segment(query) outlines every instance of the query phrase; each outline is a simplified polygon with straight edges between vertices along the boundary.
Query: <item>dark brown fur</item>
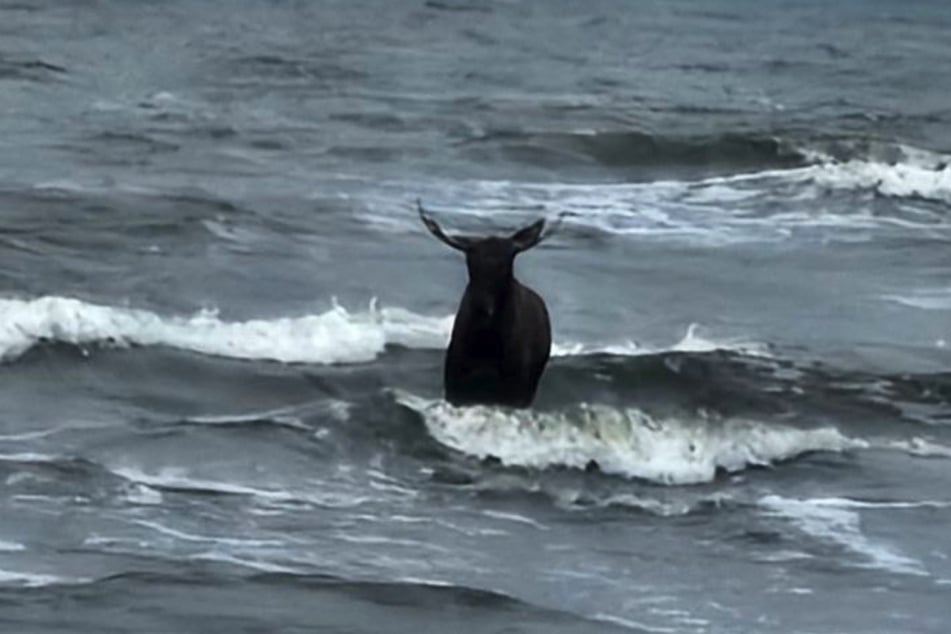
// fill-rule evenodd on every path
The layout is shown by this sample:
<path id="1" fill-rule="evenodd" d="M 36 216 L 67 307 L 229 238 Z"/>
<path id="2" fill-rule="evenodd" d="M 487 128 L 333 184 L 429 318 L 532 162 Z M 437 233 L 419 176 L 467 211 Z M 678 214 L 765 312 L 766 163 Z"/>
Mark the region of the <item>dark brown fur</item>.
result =
<path id="1" fill-rule="evenodd" d="M 445 397 L 452 405 L 501 405 L 521 408 L 530 406 L 550 355 L 551 333 L 549 316 L 544 302 L 538 294 L 515 279 L 513 271 L 514 258 L 517 254 L 534 246 L 541 240 L 545 221 L 540 220 L 505 238 L 495 237 L 447 236 L 419 205 L 420 218 L 432 234 L 442 241 L 466 254 L 469 280 L 458 309 L 445 361 L 444 376 Z"/>

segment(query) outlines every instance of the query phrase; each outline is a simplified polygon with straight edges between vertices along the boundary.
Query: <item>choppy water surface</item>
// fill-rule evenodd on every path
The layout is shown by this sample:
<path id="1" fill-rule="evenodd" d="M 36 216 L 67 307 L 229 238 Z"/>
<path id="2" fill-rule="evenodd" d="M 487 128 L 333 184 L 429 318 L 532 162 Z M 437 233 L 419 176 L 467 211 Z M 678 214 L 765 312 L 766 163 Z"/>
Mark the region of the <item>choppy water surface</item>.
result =
<path id="1" fill-rule="evenodd" d="M 4 2 L 0 8 L 0 625 L 11 632 L 312 632 L 946 632 L 951 622 L 951 462 L 951 113 L 949 11 L 943 2 L 691 2 L 365 1 L 305 3 L 243 0 L 235 3 Z M 552 239 L 519 259 L 518 276 L 545 296 L 554 322 L 554 356 L 533 409 L 453 408 L 440 399 L 442 357 L 465 276 L 462 260 L 425 233 L 413 211 L 417 195 L 454 231 L 501 231 L 567 212 Z"/>

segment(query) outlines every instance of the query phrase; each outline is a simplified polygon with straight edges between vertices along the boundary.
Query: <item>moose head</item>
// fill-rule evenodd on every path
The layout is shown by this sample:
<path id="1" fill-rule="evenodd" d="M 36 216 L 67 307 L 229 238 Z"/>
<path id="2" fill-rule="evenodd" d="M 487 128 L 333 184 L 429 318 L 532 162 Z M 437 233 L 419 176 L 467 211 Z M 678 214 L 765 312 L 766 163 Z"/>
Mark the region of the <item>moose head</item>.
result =
<path id="1" fill-rule="evenodd" d="M 469 278 L 467 294 L 471 294 L 472 307 L 480 321 L 490 321 L 497 313 L 501 303 L 505 300 L 514 282 L 514 259 L 518 254 L 535 246 L 541 242 L 546 222 L 541 219 L 505 237 L 492 236 L 484 237 L 462 236 L 448 236 L 435 220 L 430 217 L 422 206 L 421 202 L 417 201 L 420 218 L 429 231 L 438 239 L 453 248 L 462 251 L 465 255 Z"/>

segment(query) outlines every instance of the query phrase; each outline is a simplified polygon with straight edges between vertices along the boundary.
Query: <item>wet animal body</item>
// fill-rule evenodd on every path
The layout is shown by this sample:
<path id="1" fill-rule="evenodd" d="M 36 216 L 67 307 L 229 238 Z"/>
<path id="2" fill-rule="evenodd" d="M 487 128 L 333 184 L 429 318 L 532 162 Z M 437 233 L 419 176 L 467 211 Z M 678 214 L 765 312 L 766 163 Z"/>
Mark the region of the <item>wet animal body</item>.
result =
<path id="1" fill-rule="evenodd" d="M 545 219 L 540 220 L 506 237 L 448 236 L 418 202 L 419 215 L 423 223 L 436 238 L 465 254 L 469 279 L 457 312 L 444 366 L 445 399 L 454 405 L 499 405 L 523 408 L 531 405 L 550 355 L 551 339 L 550 319 L 545 303 L 536 292 L 520 283 L 514 276 L 513 268 L 515 256 L 542 241 Z"/>

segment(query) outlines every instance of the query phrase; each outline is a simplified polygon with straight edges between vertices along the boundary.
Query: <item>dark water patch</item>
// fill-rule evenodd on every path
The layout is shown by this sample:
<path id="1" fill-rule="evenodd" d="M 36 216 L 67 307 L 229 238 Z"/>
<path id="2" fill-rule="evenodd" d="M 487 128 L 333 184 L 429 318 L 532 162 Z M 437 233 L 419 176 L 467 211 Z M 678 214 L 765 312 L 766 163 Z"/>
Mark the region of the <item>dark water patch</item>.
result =
<path id="1" fill-rule="evenodd" d="M 760 64 L 768 73 L 781 73 L 798 70 L 806 70 L 814 67 L 816 65 L 811 61 L 799 59 L 775 58 L 761 60 Z"/>
<path id="2" fill-rule="evenodd" d="M 378 112 L 342 112 L 330 114 L 329 117 L 332 120 L 340 121 L 368 129 L 386 132 L 400 132 L 408 130 L 410 127 L 404 119 L 396 114 L 392 113 Z"/>
<path id="3" fill-rule="evenodd" d="M 386 163 L 404 158 L 408 155 L 422 153 L 418 150 L 414 150 L 406 148 L 374 147 L 334 146 L 327 150 L 328 155 L 349 159 L 355 159 L 371 163 Z"/>
<path id="4" fill-rule="evenodd" d="M 173 144 L 164 142 L 141 133 L 104 131 L 100 133 L 89 135 L 85 140 L 91 143 L 100 143 L 118 148 L 150 152 L 173 151 L 178 148 Z"/>
<path id="5" fill-rule="evenodd" d="M 239 136 L 239 132 L 235 127 L 227 125 L 220 124 L 218 125 L 212 125 L 192 126 L 180 131 L 184 134 L 190 137 L 206 138 L 215 141 L 235 138 Z"/>
<path id="6" fill-rule="evenodd" d="M 687 64 L 677 64 L 674 68 L 681 70 L 690 72 L 713 73 L 725 73 L 730 72 L 731 68 L 727 64 L 701 63 Z"/>
<path id="7" fill-rule="evenodd" d="M 246 142 L 250 147 L 261 150 L 270 151 L 281 151 L 286 150 L 293 146 L 290 141 L 268 137 L 266 138 L 251 138 Z"/>
<path id="8" fill-rule="evenodd" d="M 709 20 L 711 21 L 733 23 L 744 18 L 743 14 L 725 9 L 707 8 L 692 8 L 678 8 L 674 10 L 676 14 L 697 18 L 700 18 L 705 21 Z"/>
<path id="9" fill-rule="evenodd" d="M 99 239 L 110 240 L 115 233 L 128 238 L 159 239 L 166 236 L 204 238 L 208 235 L 200 221 L 212 218 L 236 219 L 256 215 L 253 210 L 207 193 L 184 190 L 160 192 L 124 190 L 121 186 L 107 182 L 87 185 L 66 180 L 42 184 L 39 188 L 0 190 L 0 199 L 8 211 L 3 232 L 26 235 L 38 239 L 45 237 L 71 244 L 93 244 Z M 135 144 L 146 141 L 134 137 L 120 141 Z"/>
<path id="10" fill-rule="evenodd" d="M 833 59 L 844 59 L 852 57 L 852 53 L 845 47 L 830 43 L 820 43 L 816 45 L 817 49 L 821 51 Z"/>
<path id="11" fill-rule="evenodd" d="M 239 417 L 249 411 L 265 411 L 277 408 L 292 408 L 305 414 L 319 406 L 314 404 L 316 399 L 336 396 L 335 384 L 317 381 L 304 368 L 274 363 L 261 363 L 207 356 L 157 345 L 153 347 L 118 349 L 105 348 L 98 351 L 91 365 L 87 356 L 71 354 L 65 357 L 46 358 L 46 363 L 62 363 L 63 371 L 68 371 L 71 366 L 85 374 L 101 377 L 98 382 L 104 397 L 119 399 L 155 417 L 179 417 L 183 420 L 200 420 L 212 417 Z M 227 394 L 226 400 L 209 399 L 209 394 Z"/>
<path id="12" fill-rule="evenodd" d="M 0 451 L 0 477 L 6 482 L 2 498 L 19 500 L 25 504 L 30 500 L 48 501 L 52 505 L 62 503 L 83 505 L 107 503 L 122 496 L 123 481 L 98 462 L 84 458 L 30 453 L 8 453 Z"/>
<path id="13" fill-rule="evenodd" d="M 780 419 L 824 420 L 858 424 L 872 417 L 887 426 L 911 422 L 929 421 L 940 423 L 942 411 L 951 406 L 951 387 L 946 373 L 891 375 L 839 368 L 823 364 L 803 364 L 782 358 L 749 356 L 725 351 L 706 353 L 686 353 L 676 352 L 628 357 L 601 354 L 553 359 L 543 380 L 538 405 L 556 407 L 579 401 L 599 402 L 621 407 L 635 406 L 659 413 L 674 411 L 707 411 L 729 416 L 763 416 Z M 915 417 L 902 416 L 906 408 L 914 408 Z"/>
<path id="14" fill-rule="evenodd" d="M 221 567 L 181 564 L 176 572 L 125 572 L 82 585 L 0 590 L 0 599 L 5 605 L 3 619 L 13 627 L 43 633 L 85 631 L 151 631 L 206 632 L 213 631 L 250 632 L 276 631 L 298 633 L 320 630 L 376 634 L 384 622 L 386 631 L 414 633 L 433 630 L 435 621 L 441 631 L 448 627 L 457 632 L 515 631 L 528 633 L 609 632 L 631 632 L 629 629 L 526 603 L 504 594 L 463 586 L 391 581 L 354 581 L 322 575 L 300 575 L 281 573 L 240 576 Z"/>
<path id="15" fill-rule="evenodd" d="M 452 461 L 445 460 L 433 467 L 430 488 L 437 487 L 456 494 L 467 493 L 483 504 L 512 506 L 550 512 L 552 508 L 569 512 L 569 516 L 559 515 L 558 521 L 585 523 L 598 523 L 606 521 L 629 521 L 635 517 L 648 519 L 657 517 L 706 516 L 735 510 L 738 492 L 729 478 L 720 478 L 710 483 L 673 488 L 645 480 L 620 478 L 603 472 L 593 462 L 586 470 L 559 466 L 537 469 L 502 464 L 496 459 L 489 458 L 481 460 L 465 456 L 454 456 Z"/>
<path id="16" fill-rule="evenodd" d="M 699 103 L 694 104 L 680 103 L 671 103 L 662 105 L 651 105 L 647 104 L 643 107 L 650 112 L 665 114 L 699 116 L 742 116 L 744 111 L 735 107 L 728 107 Z"/>
<path id="17" fill-rule="evenodd" d="M 39 59 L 15 59 L 0 52 L 0 81 L 4 80 L 25 81 L 40 83 L 47 83 L 60 80 L 69 73 L 66 67 Z"/>
<path id="18" fill-rule="evenodd" d="M 219 76 L 219 81 L 230 84 L 240 84 L 250 82 L 255 84 L 274 85 L 283 83 L 332 86 L 338 88 L 342 84 L 364 81 L 368 75 L 361 71 L 344 65 L 342 59 L 332 59 L 325 51 L 320 54 L 328 59 L 317 59 L 286 57 L 278 54 L 268 53 L 246 56 L 228 60 L 224 64 L 224 69 Z"/>
<path id="19" fill-rule="evenodd" d="M 0 11 L 7 11 L 18 12 L 33 13 L 41 11 L 42 7 L 23 2 L 4 2 L 0 4 Z"/>
<path id="20" fill-rule="evenodd" d="M 397 403 L 389 393 L 382 392 L 355 406 L 352 412 L 353 420 L 361 421 L 360 428 L 350 428 L 346 430 L 348 444 L 352 447 L 359 448 L 361 453 L 367 450 L 374 451 L 383 450 L 388 456 L 410 458 L 432 467 L 449 464 L 460 458 L 466 463 L 466 458 L 456 455 L 448 448 L 442 445 L 429 434 L 423 418 L 416 412 Z"/>
<path id="21" fill-rule="evenodd" d="M 492 6 L 487 3 L 481 2 L 447 2 L 440 0 L 428 0 L 423 4 L 427 8 L 440 11 L 471 13 L 491 13 L 493 10 Z"/>
<path id="22" fill-rule="evenodd" d="M 723 73 L 728 72 L 732 69 L 727 64 L 717 63 L 705 63 L 699 62 L 697 63 L 678 64 L 673 67 L 677 69 L 685 71 L 696 71 L 704 73 Z"/>
<path id="23" fill-rule="evenodd" d="M 122 166 L 137 165 L 148 165 L 156 156 L 172 154 L 180 150 L 179 143 L 167 141 L 145 132 L 104 131 L 83 136 L 78 140 L 60 145 L 61 148 L 72 153 L 84 162 L 94 165 Z"/>
<path id="24" fill-rule="evenodd" d="M 508 131 L 496 131 L 466 142 L 466 146 L 470 152 L 480 153 L 492 150 L 501 153 L 511 159 L 547 166 L 558 165 L 565 167 L 593 163 L 612 168 L 637 168 L 643 171 L 645 179 L 656 176 L 659 170 L 689 170 L 698 174 L 726 173 L 740 169 L 790 168 L 806 165 L 809 161 L 806 155 L 789 142 L 768 135 L 732 134 L 692 137 L 661 136 L 643 132 L 539 133 Z"/>
<path id="25" fill-rule="evenodd" d="M 550 403 L 554 406 L 575 402 L 595 402 L 620 407 L 670 408 L 691 411 L 706 410 L 717 411 L 725 415 L 737 415 L 754 413 L 776 415 L 786 409 L 763 390 L 763 383 L 769 380 L 774 362 L 727 351 L 714 351 L 705 353 L 671 352 L 634 356 L 597 354 L 553 358 L 543 381 L 538 403 Z"/>
<path id="26" fill-rule="evenodd" d="M 473 42 L 481 46 L 488 47 L 499 45 L 498 39 L 492 36 L 472 28 L 471 28 L 462 30 L 462 35 Z"/>

